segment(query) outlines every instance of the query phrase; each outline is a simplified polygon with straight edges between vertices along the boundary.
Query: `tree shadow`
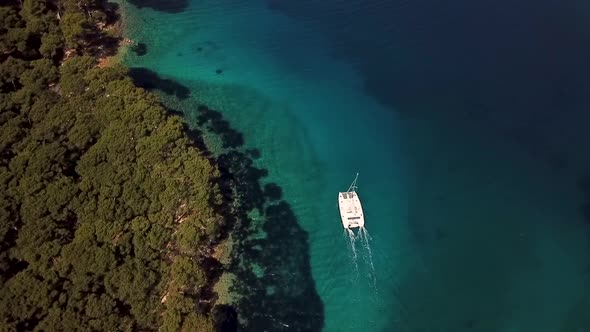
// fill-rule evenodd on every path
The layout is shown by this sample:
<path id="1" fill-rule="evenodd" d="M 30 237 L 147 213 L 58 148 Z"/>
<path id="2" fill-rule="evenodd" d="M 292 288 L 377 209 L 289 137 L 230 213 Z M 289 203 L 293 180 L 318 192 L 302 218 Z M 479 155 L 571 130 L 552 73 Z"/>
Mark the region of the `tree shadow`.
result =
<path id="1" fill-rule="evenodd" d="M 89 46 L 84 49 L 91 55 L 99 58 L 113 56 L 117 53 L 121 39 L 120 37 L 116 37 L 105 34 L 105 33 L 100 32 L 93 36 L 88 39 L 92 40 Z"/>
<path id="2" fill-rule="evenodd" d="M 140 9 L 146 7 L 150 8 L 156 11 L 164 12 L 169 13 L 180 13 L 184 11 L 188 6 L 188 0 L 129 0 L 129 2 Z"/>
<path id="3" fill-rule="evenodd" d="M 138 56 L 143 56 L 147 54 L 148 50 L 148 48 L 146 44 L 144 43 L 138 42 L 140 43 L 134 44 L 131 48 L 131 50 Z"/>
<path id="4" fill-rule="evenodd" d="M 213 309 L 215 320 L 219 328 L 224 328 L 228 331 L 235 331 L 237 327 L 236 319 L 239 318 L 241 329 L 247 331 L 321 331 L 324 324 L 324 312 L 323 305 L 315 287 L 311 272 L 308 236 L 299 224 L 291 207 L 282 197 L 282 188 L 275 183 L 261 184 L 268 171 L 254 166 L 254 160 L 260 158 L 260 150 L 244 148 L 243 135 L 231 127 L 219 112 L 200 105 L 197 120 L 200 127 L 219 136 L 225 149 L 216 159 L 221 175 L 218 182 L 224 197 L 224 203 L 216 208 L 225 217 L 226 223 L 232 225 L 232 237 L 233 241 L 232 264 L 226 269 L 236 276 L 231 291 L 240 295 L 235 308 L 237 314 L 228 306 Z"/>
<path id="5" fill-rule="evenodd" d="M 214 308 L 212 312 L 213 320 L 218 331 L 226 332 L 237 331 L 238 329 L 238 321 L 237 316 L 238 314 L 234 307 L 227 305 L 219 305 Z"/>
<path id="6" fill-rule="evenodd" d="M 197 125 L 202 126 L 207 123 L 209 130 L 221 137 L 223 146 L 224 149 L 231 148 L 238 148 L 244 145 L 243 135 L 232 128 L 227 120 L 223 119 L 223 115 L 219 112 L 208 108 L 205 106 L 199 106 L 198 110 L 199 114 L 197 118 Z"/>
<path id="7" fill-rule="evenodd" d="M 94 25 L 89 25 L 85 27 L 88 31 L 85 37 L 87 43 L 84 47 L 84 52 L 92 56 L 100 58 L 114 56 L 118 51 L 122 38 L 108 33 L 107 31 L 100 29 Z M 89 9 L 97 9 L 99 8 L 104 11 L 105 17 L 103 23 L 107 26 L 113 25 L 121 19 L 120 17 L 119 10 L 120 6 L 116 3 L 114 3 L 104 0 L 97 2 L 96 6 L 89 7 Z"/>
<path id="8" fill-rule="evenodd" d="M 135 85 L 143 88 L 147 90 L 158 90 L 163 92 L 168 95 L 174 96 L 182 100 L 187 99 L 190 95 L 190 90 L 183 85 L 171 79 L 162 78 L 155 72 L 149 69 L 141 67 L 135 67 L 129 69 L 128 73 Z"/>

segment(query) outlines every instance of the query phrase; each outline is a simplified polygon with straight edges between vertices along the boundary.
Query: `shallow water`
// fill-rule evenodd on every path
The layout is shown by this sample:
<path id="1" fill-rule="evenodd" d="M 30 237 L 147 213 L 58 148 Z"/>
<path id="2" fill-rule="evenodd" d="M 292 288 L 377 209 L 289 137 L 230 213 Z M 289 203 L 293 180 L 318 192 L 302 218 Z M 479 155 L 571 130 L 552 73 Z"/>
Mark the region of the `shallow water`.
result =
<path id="1" fill-rule="evenodd" d="M 558 89 L 550 84 L 528 85 L 517 103 L 508 103 L 515 88 L 510 85 L 534 82 L 535 63 L 517 73 L 516 83 L 509 79 L 510 70 L 539 44 L 519 45 L 541 25 L 493 30 L 496 18 L 515 24 L 514 16 L 527 18 L 526 4 L 508 8 L 498 5 L 465 6 L 424 1 L 285 2 L 281 1 L 196 0 L 187 2 L 152 1 L 145 8 L 127 7 L 130 38 L 146 44 L 147 54 L 140 56 L 130 52 L 124 61 L 130 66 L 152 70 L 160 79 L 150 81 L 194 127 L 198 121 L 197 103 L 219 111 L 230 126 L 243 135 L 244 148 L 258 148 L 260 155 L 252 165 L 269 173 L 260 179 L 261 184 L 275 183 L 284 205 L 255 219 L 258 237 L 242 255 L 256 278 L 245 283 L 261 288 L 256 308 L 241 308 L 250 320 L 248 327 L 255 330 L 396 331 L 574 331 L 590 329 L 583 308 L 587 307 L 589 272 L 587 227 L 579 211 L 580 200 L 573 169 L 582 167 L 586 156 L 563 142 L 585 136 L 577 129 L 554 140 L 536 140 L 551 132 L 564 132 L 537 120 L 533 130 L 515 133 L 514 121 L 529 121 L 532 108 L 543 108 L 547 101 L 528 102 L 524 96 L 545 98 L 544 92 Z M 370 268 L 366 250 L 357 243 L 357 264 L 339 222 L 336 193 L 346 189 L 359 171 L 359 193 L 364 207 L 374 270 Z M 471 26 L 486 40 L 465 48 L 465 30 Z M 570 14 L 566 9 L 555 11 L 548 2 L 529 15 L 534 22 L 545 13 Z M 579 107 L 585 87 L 576 86 L 563 93 Z M 485 45 L 508 48 L 518 44 L 516 52 L 502 51 L 490 58 Z M 575 35 L 560 47 L 575 48 Z M 476 84 L 478 77 L 490 80 L 496 74 L 494 83 Z M 537 62 L 560 58 L 560 51 Z M 460 58 L 461 47 L 471 50 Z M 223 144 L 208 136 L 211 145 Z M 499 62 L 496 72 L 488 66 Z M 515 40 L 503 39 L 512 32 Z M 557 75 L 557 68 L 546 75 Z"/>

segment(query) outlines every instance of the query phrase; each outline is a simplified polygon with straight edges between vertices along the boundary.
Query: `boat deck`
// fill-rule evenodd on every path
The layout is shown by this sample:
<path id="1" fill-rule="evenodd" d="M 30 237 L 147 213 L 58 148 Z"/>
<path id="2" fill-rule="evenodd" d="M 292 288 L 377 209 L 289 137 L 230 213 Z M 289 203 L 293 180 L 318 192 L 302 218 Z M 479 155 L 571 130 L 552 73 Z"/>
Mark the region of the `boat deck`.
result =
<path id="1" fill-rule="evenodd" d="M 363 211 L 359 197 L 355 191 L 350 191 L 346 192 L 339 192 L 338 199 L 340 212 L 342 223 L 344 228 L 349 228 L 364 227 L 364 218 Z"/>

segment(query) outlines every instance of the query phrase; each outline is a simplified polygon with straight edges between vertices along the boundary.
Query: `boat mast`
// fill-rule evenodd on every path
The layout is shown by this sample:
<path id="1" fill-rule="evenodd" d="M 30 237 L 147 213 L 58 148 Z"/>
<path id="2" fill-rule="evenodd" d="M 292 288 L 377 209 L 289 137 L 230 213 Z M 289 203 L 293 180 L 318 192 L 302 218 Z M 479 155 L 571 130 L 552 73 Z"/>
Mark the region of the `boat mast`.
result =
<path id="1" fill-rule="evenodd" d="M 357 173 L 355 178 L 354 180 L 347 191 L 347 192 L 356 191 L 358 189 L 357 184 L 358 177 L 359 173 Z"/>

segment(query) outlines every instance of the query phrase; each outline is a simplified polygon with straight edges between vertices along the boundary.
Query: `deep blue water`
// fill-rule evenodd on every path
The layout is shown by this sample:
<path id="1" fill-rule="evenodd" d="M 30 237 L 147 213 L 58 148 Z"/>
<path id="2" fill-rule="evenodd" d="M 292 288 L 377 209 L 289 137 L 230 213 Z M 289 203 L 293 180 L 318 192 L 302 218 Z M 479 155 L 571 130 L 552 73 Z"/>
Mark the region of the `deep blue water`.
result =
<path id="1" fill-rule="evenodd" d="M 235 233 L 237 264 L 228 269 L 236 276 L 236 292 L 247 296 L 234 302 L 244 330 L 258 331 L 548 331 L 590 331 L 586 310 L 590 304 L 588 230 L 590 186 L 583 178 L 590 166 L 588 123 L 590 56 L 588 4 L 570 1 L 344 1 L 230 0 L 158 1 L 140 2 L 126 8 L 130 37 L 146 45 L 147 54 L 128 53 L 125 60 L 144 87 L 159 90 L 167 104 L 183 115 L 191 127 L 204 130 L 207 145 L 221 155 L 219 162 L 240 184 L 252 207 L 248 221 Z M 345 189 L 359 171 L 359 192 L 367 218 L 373 267 L 367 250 L 357 241 L 357 260 L 342 233 L 336 205 L 337 192 Z M 223 140 L 209 132 L 224 132 Z M 216 112 L 203 112 L 202 103 Z"/>
<path id="2" fill-rule="evenodd" d="M 435 0 L 397 1 L 301 1 L 275 0 L 270 2 L 271 8 L 305 22 L 329 38 L 328 44 L 334 55 L 356 65 L 362 73 L 366 92 L 387 106 L 406 113 L 424 112 L 423 104 L 438 105 L 474 126 L 496 126 L 494 135 L 509 136 L 531 152 L 561 166 L 569 161 L 586 161 L 590 139 L 586 133 L 590 92 L 590 67 L 587 62 L 590 57 L 590 31 L 588 21 L 588 5 L 582 1 L 556 1 L 552 0 L 530 1 L 441 1 Z"/>

